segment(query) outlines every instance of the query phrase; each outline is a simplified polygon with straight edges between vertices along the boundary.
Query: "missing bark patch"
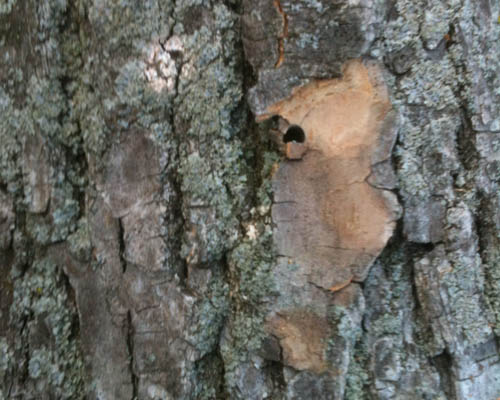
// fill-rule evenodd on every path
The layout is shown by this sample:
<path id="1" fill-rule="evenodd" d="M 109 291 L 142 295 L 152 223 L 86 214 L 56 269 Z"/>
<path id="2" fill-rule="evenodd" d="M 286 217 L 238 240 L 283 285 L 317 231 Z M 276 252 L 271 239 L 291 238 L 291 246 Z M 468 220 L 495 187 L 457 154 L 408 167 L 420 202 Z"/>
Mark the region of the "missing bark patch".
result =
<path id="1" fill-rule="evenodd" d="M 292 255 L 310 273 L 312 282 L 326 289 L 345 286 L 352 280 L 363 280 L 367 269 L 383 248 L 393 231 L 396 214 L 393 209 L 395 199 L 389 199 L 393 194 L 371 186 L 366 180 L 371 174 L 372 160 L 380 158 L 380 147 L 387 141 L 382 139 L 385 118 L 391 107 L 386 89 L 375 66 L 368 67 L 359 61 L 352 61 L 344 67 L 343 79 L 318 81 L 296 89 L 290 97 L 271 106 L 268 110 L 270 115 L 278 115 L 290 124 L 283 137 L 288 159 L 299 159 L 299 143 L 301 163 L 283 162 L 274 178 L 275 198 L 277 202 L 273 208 L 273 217 L 277 222 L 277 240 L 280 254 Z"/>
<path id="2" fill-rule="evenodd" d="M 337 297 L 351 291 L 352 283 L 364 280 L 370 266 L 385 246 L 393 231 L 399 214 L 399 207 L 395 195 L 389 191 L 373 187 L 366 180 L 372 173 L 372 166 L 390 157 L 395 130 L 389 127 L 394 120 L 387 117 L 391 107 L 385 86 L 376 67 L 366 65 L 359 61 L 352 61 L 344 66 L 343 78 L 314 82 L 294 90 L 291 96 L 269 107 L 260 119 L 276 115 L 287 124 L 280 130 L 288 160 L 282 162 L 273 178 L 274 200 L 272 217 L 275 224 L 274 237 L 278 254 L 284 255 L 296 269 L 282 272 L 288 274 L 290 287 L 310 291 L 312 297 L 318 288 L 322 288 L 320 298 L 328 292 Z M 280 339 L 280 344 L 284 350 L 284 363 L 298 369 L 305 369 L 318 373 L 328 368 L 324 357 L 328 335 L 328 328 L 321 332 L 315 330 L 316 337 L 309 331 L 310 325 L 319 326 L 326 323 L 320 314 L 314 322 L 297 312 L 299 305 L 281 310 L 266 328 Z M 313 289 L 304 286 L 303 277 L 312 285 Z"/>

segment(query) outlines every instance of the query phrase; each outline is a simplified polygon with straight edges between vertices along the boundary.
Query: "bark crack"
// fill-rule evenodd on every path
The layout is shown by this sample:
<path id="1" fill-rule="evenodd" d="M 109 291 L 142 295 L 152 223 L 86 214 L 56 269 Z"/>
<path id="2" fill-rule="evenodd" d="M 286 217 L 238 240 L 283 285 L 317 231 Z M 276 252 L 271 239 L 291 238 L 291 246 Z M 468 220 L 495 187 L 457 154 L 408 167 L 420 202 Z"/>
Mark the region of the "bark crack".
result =
<path id="1" fill-rule="evenodd" d="M 121 218 L 118 218 L 119 232 L 119 256 L 123 274 L 125 274 L 127 269 L 127 263 L 125 257 L 125 248 L 124 229 L 123 224 Z"/>
<path id="2" fill-rule="evenodd" d="M 279 54 L 278 59 L 275 65 L 275 68 L 279 68 L 283 63 L 285 58 L 284 49 L 284 42 L 288 35 L 288 16 L 284 11 L 282 6 L 280 0 L 274 0 L 274 5 L 278 12 L 282 18 L 283 29 L 282 33 L 278 38 L 278 52 Z"/>
<path id="3" fill-rule="evenodd" d="M 134 343 L 133 339 L 134 331 L 132 320 L 131 312 L 132 311 L 128 310 L 127 315 L 127 347 L 129 354 L 130 363 L 129 365 L 131 378 L 132 388 L 132 400 L 138 399 L 138 381 L 139 379 L 135 372 L 134 367 Z"/>

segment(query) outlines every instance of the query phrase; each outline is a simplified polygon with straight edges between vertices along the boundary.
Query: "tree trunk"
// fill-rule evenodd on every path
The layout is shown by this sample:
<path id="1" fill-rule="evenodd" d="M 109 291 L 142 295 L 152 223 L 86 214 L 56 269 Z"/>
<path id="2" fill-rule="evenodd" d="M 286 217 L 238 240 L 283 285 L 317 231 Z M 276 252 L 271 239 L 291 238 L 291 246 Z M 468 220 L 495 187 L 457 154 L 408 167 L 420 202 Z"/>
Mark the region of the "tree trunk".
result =
<path id="1" fill-rule="evenodd" d="M 497 337 L 500 332 L 500 89 L 500 4 L 487 0 L 165 0 L 124 1 L 102 0 L 0 0 L 0 399 L 462 399 L 491 400 L 500 397 L 500 356 Z"/>

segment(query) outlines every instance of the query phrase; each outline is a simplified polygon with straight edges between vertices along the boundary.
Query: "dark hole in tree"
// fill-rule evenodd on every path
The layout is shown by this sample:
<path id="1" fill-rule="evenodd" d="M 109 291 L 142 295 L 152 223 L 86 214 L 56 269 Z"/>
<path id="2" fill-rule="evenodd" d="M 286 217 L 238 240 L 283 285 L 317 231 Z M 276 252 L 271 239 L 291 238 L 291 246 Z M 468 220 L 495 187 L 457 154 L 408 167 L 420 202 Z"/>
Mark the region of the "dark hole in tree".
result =
<path id="1" fill-rule="evenodd" d="M 296 125 L 291 125 L 287 130 L 283 138 L 284 143 L 292 142 L 293 141 L 299 143 L 304 143 L 305 141 L 305 134 L 303 130 L 300 126 Z"/>

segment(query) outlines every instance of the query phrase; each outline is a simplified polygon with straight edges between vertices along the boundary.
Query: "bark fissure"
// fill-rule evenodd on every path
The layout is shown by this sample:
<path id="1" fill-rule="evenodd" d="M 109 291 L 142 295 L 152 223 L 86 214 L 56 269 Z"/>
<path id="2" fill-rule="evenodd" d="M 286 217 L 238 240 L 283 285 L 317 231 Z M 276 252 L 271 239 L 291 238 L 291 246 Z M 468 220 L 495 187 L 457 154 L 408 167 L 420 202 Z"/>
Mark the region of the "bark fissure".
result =
<path id="1" fill-rule="evenodd" d="M 125 231 L 124 230 L 123 225 L 122 218 L 118 218 L 117 220 L 118 224 L 118 232 L 119 250 L 119 254 L 120 262 L 122 270 L 122 273 L 125 274 L 127 270 L 126 249 Z"/>
<path id="2" fill-rule="evenodd" d="M 134 340 L 135 332 L 132 320 L 131 310 L 130 309 L 127 313 L 127 347 L 129 355 L 129 368 L 131 377 L 132 389 L 132 395 L 131 400 L 138 399 L 138 390 L 137 386 L 139 381 L 139 377 L 137 376 L 135 371 L 134 350 Z"/>
<path id="3" fill-rule="evenodd" d="M 280 15 L 282 19 L 282 32 L 278 38 L 278 60 L 276 61 L 275 68 L 279 68 L 283 63 L 285 59 L 285 41 L 288 37 L 288 17 L 283 8 L 281 4 L 280 0 L 273 0 L 273 4 Z"/>

